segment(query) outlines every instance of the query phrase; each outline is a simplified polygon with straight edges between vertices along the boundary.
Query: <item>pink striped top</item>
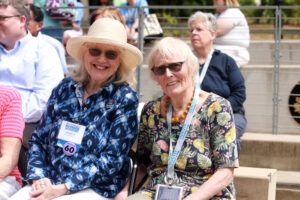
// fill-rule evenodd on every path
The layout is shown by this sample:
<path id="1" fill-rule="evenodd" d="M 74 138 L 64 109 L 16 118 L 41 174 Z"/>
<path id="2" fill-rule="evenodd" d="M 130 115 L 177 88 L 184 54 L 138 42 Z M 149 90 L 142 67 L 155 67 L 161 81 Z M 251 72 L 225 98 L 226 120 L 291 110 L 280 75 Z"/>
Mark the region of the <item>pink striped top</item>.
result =
<path id="1" fill-rule="evenodd" d="M 22 103 L 20 94 L 14 89 L 6 86 L 0 86 L 0 137 L 13 137 L 18 138 L 22 141 L 24 125 L 24 121 L 22 111 Z M 22 184 L 21 179 L 20 180 L 21 175 L 17 167 L 11 172 L 10 176 L 15 176 L 17 180 L 20 184 Z"/>

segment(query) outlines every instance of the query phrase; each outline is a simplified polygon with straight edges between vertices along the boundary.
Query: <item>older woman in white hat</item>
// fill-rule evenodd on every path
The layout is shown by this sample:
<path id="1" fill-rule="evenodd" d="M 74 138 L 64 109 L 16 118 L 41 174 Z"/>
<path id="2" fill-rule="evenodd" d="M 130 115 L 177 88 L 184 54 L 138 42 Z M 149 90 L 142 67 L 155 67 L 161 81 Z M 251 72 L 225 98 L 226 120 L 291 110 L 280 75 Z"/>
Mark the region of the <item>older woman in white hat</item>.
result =
<path id="1" fill-rule="evenodd" d="M 67 52 L 82 63 L 78 71 L 71 77 L 65 78 L 53 91 L 48 103 L 47 110 L 44 114 L 39 125 L 32 134 L 31 145 L 27 155 L 28 161 L 27 180 L 31 185 L 26 186 L 10 199 L 31 199 L 35 200 L 66 199 L 111 199 L 124 187 L 130 164 L 127 154 L 133 143 L 137 134 L 137 111 L 138 99 L 136 94 L 129 85 L 134 83 L 133 69 L 142 62 L 142 54 L 137 48 L 127 43 L 127 38 L 125 28 L 119 21 L 107 18 L 97 20 L 91 27 L 87 35 L 70 39 L 67 45 Z"/>

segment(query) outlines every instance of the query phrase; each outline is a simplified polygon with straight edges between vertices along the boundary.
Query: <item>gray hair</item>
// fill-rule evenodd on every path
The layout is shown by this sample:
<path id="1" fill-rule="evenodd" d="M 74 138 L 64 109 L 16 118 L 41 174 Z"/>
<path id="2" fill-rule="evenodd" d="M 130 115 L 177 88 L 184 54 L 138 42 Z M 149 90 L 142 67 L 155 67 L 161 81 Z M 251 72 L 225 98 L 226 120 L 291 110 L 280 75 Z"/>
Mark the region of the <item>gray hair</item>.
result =
<path id="1" fill-rule="evenodd" d="M 148 67 L 150 74 L 151 78 L 155 80 L 155 76 L 151 69 L 154 67 L 154 61 L 155 57 L 159 56 L 163 58 L 172 58 L 172 57 L 180 55 L 183 59 L 188 67 L 189 76 L 190 74 L 195 84 L 198 76 L 199 65 L 197 57 L 194 55 L 190 47 L 183 41 L 179 39 L 172 37 L 166 37 L 159 41 L 152 49 L 149 55 L 148 60 Z"/>
<path id="2" fill-rule="evenodd" d="M 11 6 L 15 9 L 16 13 L 15 14 L 23 16 L 23 14 L 26 18 L 26 27 L 28 26 L 30 19 L 30 12 L 29 3 L 28 5 L 27 0 L 0 0 L 0 6 L 2 6 L 6 7 Z"/>
<path id="3" fill-rule="evenodd" d="M 198 11 L 192 15 L 188 20 L 188 24 L 190 28 L 191 23 L 194 21 L 199 19 L 202 20 L 205 25 L 209 31 L 216 32 L 217 29 L 216 24 L 217 24 L 215 16 L 210 13 L 206 13 L 199 11 Z"/>
<path id="4" fill-rule="evenodd" d="M 136 80 L 134 75 L 134 71 L 133 69 L 129 69 L 125 67 L 124 66 L 122 59 L 120 65 L 115 73 L 104 82 L 104 84 L 111 82 L 116 85 L 122 85 L 126 84 L 132 86 L 133 86 L 136 84 Z M 88 73 L 84 65 L 83 58 L 80 62 L 78 69 L 76 69 L 72 76 L 75 81 L 80 82 L 84 84 L 88 84 L 90 80 L 89 74 Z M 84 48 L 82 44 L 82 46 L 78 48 Z"/>

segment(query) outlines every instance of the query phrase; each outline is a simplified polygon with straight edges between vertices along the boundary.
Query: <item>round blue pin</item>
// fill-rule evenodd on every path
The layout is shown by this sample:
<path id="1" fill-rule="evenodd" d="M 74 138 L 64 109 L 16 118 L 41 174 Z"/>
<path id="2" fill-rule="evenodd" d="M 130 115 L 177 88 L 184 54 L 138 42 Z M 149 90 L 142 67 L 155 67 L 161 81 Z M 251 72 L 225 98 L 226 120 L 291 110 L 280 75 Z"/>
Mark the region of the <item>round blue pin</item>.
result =
<path id="1" fill-rule="evenodd" d="M 68 156 L 71 156 L 75 154 L 77 149 L 76 150 L 76 145 L 74 143 L 68 142 L 64 144 L 63 149 L 64 154 Z"/>

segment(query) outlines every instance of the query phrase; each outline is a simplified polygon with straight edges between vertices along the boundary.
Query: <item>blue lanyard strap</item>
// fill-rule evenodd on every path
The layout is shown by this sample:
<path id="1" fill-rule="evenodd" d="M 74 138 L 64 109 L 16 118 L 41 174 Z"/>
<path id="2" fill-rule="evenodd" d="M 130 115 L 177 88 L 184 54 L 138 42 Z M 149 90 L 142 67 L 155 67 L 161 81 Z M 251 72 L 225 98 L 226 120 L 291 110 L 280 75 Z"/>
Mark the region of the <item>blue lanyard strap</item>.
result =
<path id="1" fill-rule="evenodd" d="M 193 116 L 197 106 L 200 92 L 200 87 L 204 78 L 214 50 L 212 49 L 207 58 L 203 69 L 199 78 L 196 83 L 195 88 L 195 90 L 192 103 L 185 121 L 180 134 L 174 150 L 173 152 L 172 142 L 171 131 L 172 127 L 171 123 L 172 111 L 172 104 L 171 100 L 168 108 L 167 117 L 168 130 L 170 135 L 170 137 L 169 156 L 168 161 L 168 169 L 167 176 L 165 180 L 166 184 L 172 184 L 174 179 L 174 166 L 177 159 L 180 153 L 180 151 L 187 133 Z"/>
<path id="2" fill-rule="evenodd" d="M 209 65 L 214 51 L 214 49 L 212 49 L 208 55 L 206 59 L 206 61 L 203 67 L 203 69 L 199 77 L 198 82 L 198 83 L 201 89 L 201 85 L 205 76 Z"/>

